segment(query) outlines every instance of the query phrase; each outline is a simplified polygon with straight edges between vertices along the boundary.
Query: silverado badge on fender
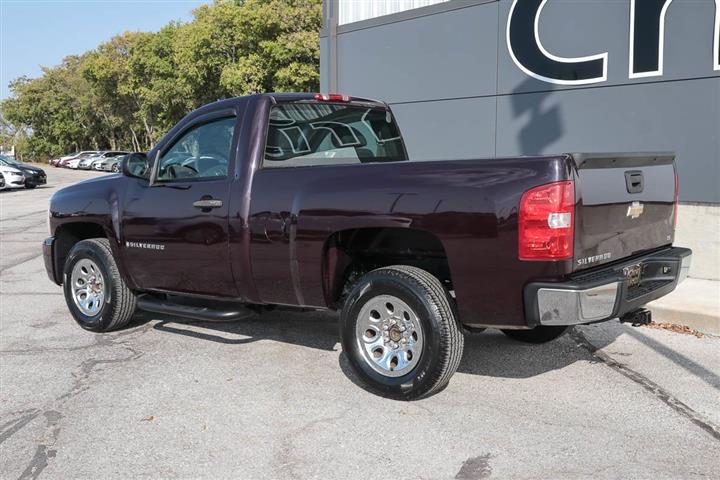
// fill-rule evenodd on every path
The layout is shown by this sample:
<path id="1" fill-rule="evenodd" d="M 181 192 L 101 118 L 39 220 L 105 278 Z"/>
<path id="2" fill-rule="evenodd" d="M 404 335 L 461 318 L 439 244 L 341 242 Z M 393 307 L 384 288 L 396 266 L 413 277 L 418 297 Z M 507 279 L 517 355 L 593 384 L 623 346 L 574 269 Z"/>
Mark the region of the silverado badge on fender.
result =
<path id="1" fill-rule="evenodd" d="M 642 214 L 644 210 L 644 206 L 641 202 L 637 201 L 633 201 L 628 208 L 626 216 L 630 217 L 633 219 L 639 218 L 641 214 Z"/>
<path id="2" fill-rule="evenodd" d="M 166 245 L 160 244 L 140 242 L 136 242 L 126 241 L 125 243 L 127 248 L 137 248 L 155 250 L 164 250 Z"/>

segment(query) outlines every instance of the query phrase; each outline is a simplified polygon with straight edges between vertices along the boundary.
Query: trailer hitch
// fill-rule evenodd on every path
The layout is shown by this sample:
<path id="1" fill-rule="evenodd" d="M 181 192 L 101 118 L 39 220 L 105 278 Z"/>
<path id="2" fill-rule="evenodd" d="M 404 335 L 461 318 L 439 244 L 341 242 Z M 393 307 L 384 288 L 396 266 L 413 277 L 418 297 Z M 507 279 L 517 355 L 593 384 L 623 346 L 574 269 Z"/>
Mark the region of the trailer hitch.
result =
<path id="1" fill-rule="evenodd" d="M 652 315 L 651 311 L 644 308 L 640 308 L 627 313 L 620 318 L 620 322 L 633 324 L 631 325 L 635 327 L 651 324 L 652 320 Z"/>

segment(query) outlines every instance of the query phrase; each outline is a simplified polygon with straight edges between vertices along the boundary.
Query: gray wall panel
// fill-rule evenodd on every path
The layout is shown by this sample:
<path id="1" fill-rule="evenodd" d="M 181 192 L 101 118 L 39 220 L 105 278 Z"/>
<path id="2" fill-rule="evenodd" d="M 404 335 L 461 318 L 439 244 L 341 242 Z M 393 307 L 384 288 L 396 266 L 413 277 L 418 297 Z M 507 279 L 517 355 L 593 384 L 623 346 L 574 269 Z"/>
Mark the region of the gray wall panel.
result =
<path id="1" fill-rule="evenodd" d="M 372 28 L 344 33 L 338 36 L 338 78 L 340 91 L 359 96 L 379 97 L 392 102 L 401 102 L 452 97 L 494 95 L 496 90 L 497 34 L 497 3 L 488 3 L 474 7 Z"/>
<path id="2" fill-rule="evenodd" d="M 584 86 L 556 86 L 528 76 L 511 60 L 506 41 L 506 27 L 512 0 L 503 0 L 446 11 L 418 10 L 415 18 L 400 14 L 374 19 L 372 25 L 350 24 L 338 36 L 338 68 L 340 92 L 382 99 L 393 105 L 410 152 L 414 159 L 462 158 L 571 151 L 676 150 L 681 174 L 681 198 L 685 201 L 720 203 L 720 71 L 712 70 L 714 0 L 674 0 L 668 10 L 666 20 L 663 76 L 629 79 L 629 48 L 630 0 L 548 0 L 540 17 L 539 30 L 543 45 L 554 55 L 573 57 L 608 52 L 608 81 Z M 324 78 L 329 74 L 324 67 L 321 71 Z"/>
<path id="3" fill-rule="evenodd" d="M 489 157 L 494 156 L 496 97 L 462 100 L 427 102 L 395 105 L 392 107 L 408 149 L 408 153 L 413 160 L 428 160 L 472 158 L 480 156 Z"/>
<path id="4" fill-rule="evenodd" d="M 498 97 L 497 156 L 566 152 L 647 151 L 676 151 L 681 182 L 681 200 L 720 202 L 720 86 L 720 79 L 711 79 L 587 89 L 565 90 Z"/>

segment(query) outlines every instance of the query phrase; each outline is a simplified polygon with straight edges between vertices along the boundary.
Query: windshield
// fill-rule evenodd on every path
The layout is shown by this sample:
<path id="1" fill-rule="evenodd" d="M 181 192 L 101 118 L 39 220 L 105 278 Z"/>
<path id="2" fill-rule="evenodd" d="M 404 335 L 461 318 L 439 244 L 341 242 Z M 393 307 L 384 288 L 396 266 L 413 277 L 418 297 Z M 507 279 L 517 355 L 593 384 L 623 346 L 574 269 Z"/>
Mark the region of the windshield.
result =
<path id="1" fill-rule="evenodd" d="M 349 164 L 373 162 L 405 161 L 407 157 L 400 133 L 390 112 L 382 108 L 353 105 L 318 103 L 294 103 L 274 106 L 271 110 L 263 166 L 267 168 L 298 166 Z"/>
<path id="2" fill-rule="evenodd" d="M 9 166 L 18 166 L 21 164 L 18 162 L 14 159 L 13 158 L 2 155 L 0 155 L 0 160 L 4 165 Z"/>

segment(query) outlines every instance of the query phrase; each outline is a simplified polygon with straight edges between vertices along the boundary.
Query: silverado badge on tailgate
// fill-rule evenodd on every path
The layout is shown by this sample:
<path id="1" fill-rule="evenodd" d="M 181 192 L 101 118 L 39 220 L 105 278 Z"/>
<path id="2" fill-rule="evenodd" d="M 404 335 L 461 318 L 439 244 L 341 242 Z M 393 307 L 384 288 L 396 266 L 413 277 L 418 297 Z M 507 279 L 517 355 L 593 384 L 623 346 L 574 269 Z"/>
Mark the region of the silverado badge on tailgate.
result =
<path id="1" fill-rule="evenodd" d="M 629 207 L 627 211 L 626 216 L 634 219 L 638 218 L 642 214 L 644 210 L 644 206 L 641 202 L 637 201 L 633 201 Z"/>

